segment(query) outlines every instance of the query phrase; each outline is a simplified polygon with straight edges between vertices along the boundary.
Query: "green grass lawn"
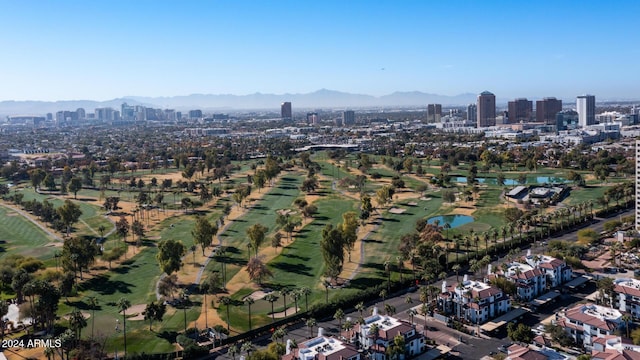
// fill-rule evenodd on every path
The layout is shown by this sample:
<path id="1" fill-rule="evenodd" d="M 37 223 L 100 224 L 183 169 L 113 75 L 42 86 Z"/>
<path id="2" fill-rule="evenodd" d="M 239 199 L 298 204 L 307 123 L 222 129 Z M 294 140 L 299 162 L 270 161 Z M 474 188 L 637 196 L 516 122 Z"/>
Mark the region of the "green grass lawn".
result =
<path id="1" fill-rule="evenodd" d="M 0 258 L 9 253 L 30 256 L 43 260 L 47 260 L 53 257 L 56 248 L 47 245 L 51 243 L 52 239 L 43 231 L 31 222 L 12 210 L 8 209 L 4 207 L 0 207 Z"/>
<path id="2" fill-rule="evenodd" d="M 224 261 L 227 263 L 227 279 L 231 279 L 247 262 L 248 240 L 246 233 L 247 229 L 257 223 L 264 225 L 268 228 L 267 239 L 276 228 L 277 210 L 292 208 L 292 203 L 300 194 L 299 186 L 302 184 L 302 175 L 289 173 L 284 175 L 280 181 L 272 188 L 265 188 L 260 191 L 267 191 L 263 199 L 247 204 L 252 207 L 248 213 L 231 223 L 225 231 L 218 236 L 227 250 Z M 220 263 L 216 261 L 211 261 L 207 267 L 209 271 L 220 271 Z M 266 240 L 262 247 L 271 246 Z"/>

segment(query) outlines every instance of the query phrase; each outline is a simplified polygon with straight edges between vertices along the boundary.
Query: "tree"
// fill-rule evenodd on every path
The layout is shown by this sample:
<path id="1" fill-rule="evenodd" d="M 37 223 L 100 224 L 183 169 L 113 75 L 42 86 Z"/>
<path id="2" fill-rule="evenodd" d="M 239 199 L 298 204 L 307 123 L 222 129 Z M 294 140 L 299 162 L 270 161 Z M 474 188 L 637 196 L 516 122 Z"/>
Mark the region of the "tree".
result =
<path id="1" fill-rule="evenodd" d="M 252 246 L 255 250 L 255 256 L 257 257 L 259 247 L 260 247 L 264 240 L 266 232 L 268 231 L 268 228 L 258 223 L 257 223 L 247 229 L 246 231 L 249 238 Z"/>
<path id="2" fill-rule="evenodd" d="M 59 207 L 56 211 L 60 217 L 62 224 L 65 226 L 67 235 L 68 235 L 70 231 L 73 224 L 77 222 L 82 214 L 80 207 L 71 201 L 67 199 L 62 206 Z"/>
<path id="3" fill-rule="evenodd" d="M 133 234 L 137 236 L 139 241 L 145 234 L 144 226 L 141 221 L 135 220 L 134 220 L 131 226 L 131 227 Z"/>
<path id="4" fill-rule="evenodd" d="M 244 301 L 248 308 L 248 313 L 249 331 L 253 330 L 252 329 L 252 320 L 251 307 L 254 303 L 255 302 L 253 298 L 251 297 L 247 297 Z"/>
<path id="5" fill-rule="evenodd" d="M 318 187 L 319 186 L 317 178 L 314 176 L 310 177 L 307 177 L 303 182 L 300 188 L 303 191 L 310 193 L 314 192 Z"/>
<path id="6" fill-rule="evenodd" d="M 338 329 L 341 329 L 342 327 L 342 321 L 344 320 L 345 316 L 345 315 L 344 311 L 340 308 L 338 308 L 334 314 L 334 319 L 338 320 Z"/>
<path id="7" fill-rule="evenodd" d="M 70 328 L 74 331 L 75 335 L 75 338 L 79 340 L 81 337 L 81 329 L 87 326 L 87 324 L 86 320 L 83 315 L 80 311 L 76 309 L 73 312 L 68 315 L 69 317 L 69 322 Z"/>
<path id="8" fill-rule="evenodd" d="M 279 232 L 278 232 L 272 237 L 271 241 L 271 245 L 277 252 L 277 248 L 282 246 L 282 234 Z"/>
<path id="9" fill-rule="evenodd" d="M 338 228 L 334 228 L 331 224 L 327 224 L 322 232 L 321 249 L 325 264 L 325 275 L 335 279 L 340 273 L 342 271 L 344 255 L 344 243 L 342 233 Z"/>
<path id="10" fill-rule="evenodd" d="M 195 223 L 194 228 L 191 233 L 194 239 L 195 243 L 200 245 L 202 250 L 202 255 L 205 256 L 205 248 L 211 245 L 212 239 L 218 231 L 217 225 L 210 223 L 206 218 L 202 216 L 197 216 Z"/>
<path id="11" fill-rule="evenodd" d="M 67 271 L 73 271 L 75 275 L 79 271 L 81 280 L 83 277 L 83 270 L 88 269 L 91 264 L 95 261 L 95 258 L 99 251 L 97 246 L 94 241 L 87 241 L 81 238 L 67 238 L 64 242 L 61 256 L 62 260 L 62 267 Z"/>
<path id="12" fill-rule="evenodd" d="M 388 346 L 386 350 L 386 354 L 389 358 L 389 360 L 398 360 L 404 357 L 405 353 L 406 353 L 405 348 L 406 347 L 405 342 L 404 336 L 398 333 L 393 339 L 393 341 L 390 346 Z"/>
<path id="13" fill-rule="evenodd" d="M 504 214 L 505 219 L 507 222 L 514 223 L 520 219 L 523 215 L 523 211 L 517 208 L 513 207 L 508 207 L 510 208 L 505 209 Z"/>
<path id="14" fill-rule="evenodd" d="M 615 285 L 613 279 L 609 277 L 603 277 L 597 281 L 597 288 L 600 294 L 601 299 L 604 300 L 605 296 L 609 298 L 610 307 L 613 307 L 613 302 L 615 294 Z"/>
<path id="15" fill-rule="evenodd" d="M 124 355 L 126 358 L 127 351 L 126 330 L 126 310 L 131 307 L 131 303 L 130 302 L 127 298 L 122 297 L 118 300 L 117 305 L 119 312 L 122 312 L 123 318 L 123 323 L 124 351 Z"/>
<path id="16" fill-rule="evenodd" d="M 256 257 L 251 258 L 247 264 L 247 271 L 251 280 L 254 281 L 258 280 L 258 284 L 261 285 L 263 277 L 269 277 L 273 276 L 273 275 L 269 268 L 264 263 L 261 258 L 256 256 Z"/>
<path id="17" fill-rule="evenodd" d="M 342 233 L 342 237 L 345 248 L 348 254 L 348 261 L 351 262 L 351 252 L 353 249 L 357 240 L 357 236 L 358 222 L 357 216 L 355 212 L 350 211 L 342 214 L 343 221 L 340 226 Z"/>
<path id="18" fill-rule="evenodd" d="M 275 315 L 274 308 L 274 304 L 278 299 L 278 297 L 272 293 L 268 293 L 263 299 L 271 304 L 271 310 L 272 322 L 275 322 Z"/>
<path id="19" fill-rule="evenodd" d="M 633 319 L 631 315 L 626 313 L 622 315 L 621 320 L 625 323 L 626 329 L 626 334 L 627 338 L 630 338 L 629 325 L 629 321 L 630 323 Z"/>
<path id="20" fill-rule="evenodd" d="M 232 300 L 230 297 L 226 296 L 222 296 L 219 301 L 219 303 L 225 305 L 226 310 L 226 314 L 227 330 L 231 329 L 230 328 L 230 305 L 232 304 Z"/>
<path id="21" fill-rule="evenodd" d="M 72 192 L 74 195 L 74 199 L 77 199 L 77 192 L 81 190 L 82 188 L 82 183 L 81 179 L 74 177 L 73 177 L 69 183 L 68 187 L 68 191 Z"/>
<path id="22" fill-rule="evenodd" d="M 126 242 L 126 238 L 129 232 L 129 224 L 127 220 L 124 216 L 121 216 L 119 220 L 116 223 L 116 231 L 122 238 L 124 243 L 125 240 Z"/>
<path id="23" fill-rule="evenodd" d="M 161 270 L 168 275 L 179 270 L 182 264 L 181 260 L 182 256 L 186 253 L 186 249 L 182 242 L 176 240 L 168 239 L 161 241 L 158 245 L 158 252 L 155 258 L 158 260 Z"/>
<path id="24" fill-rule="evenodd" d="M 308 311 L 308 295 L 310 295 L 312 290 L 307 287 L 301 287 L 299 290 L 300 294 L 304 296 L 305 298 L 305 311 Z"/>
<path id="25" fill-rule="evenodd" d="M 99 302 L 97 298 L 95 296 L 91 296 L 87 299 L 88 304 L 90 307 L 92 311 L 92 329 L 91 338 L 93 341 L 94 337 L 94 333 L 95 317 L 95 311 L 98 306 Z"/>
<path id="26" fill-rule="evenodd" d="M 312 338 L 313 336 L 313 329 L 317 324 L 317 322 L 315 318 L 308 318 L 306 321 L 306 325 L 309 329 L 309 338 Z"/>
<path id="27" fill-rule="evenodd" d="M 516 324 L 510 322 L 507 326 L 507 332 L 508 336 L 512 341 L 516 342 L 531 343 L 535 335 L 532 331 L 530 327 L 520 322 L 516 327 Z"/>
<path id="28" fill-rule="evenodd" d="M 7 301 L 1 300 L 0 301 L 0 335 L 2 340 L 4 340 L 4 331 L 6 326 L 5 321 L 5 317 L 7 314 L 9 309 L 9 305 Z"/>
<path id="29" fill-rule="evenodd" d="M 150 302 L 152 303 L 147 304 L 144 313 L 144 319 L 149 321 L 149 330 L 152 331 L 152 325 L 153 321 L 161 321 L 166 311 L 166 306 L 162 303 Z"/>
<path id="30" fill-rule="evenodd" d="M 204 295 L 205 317 L 205 327 L 209 328 L 208 327 L 208 323 L 207 300 L 207 295 L 213 293 L 217 291 L 221 285 L 221 279 L 220 275 L 217 271 L 215 272 L 210 272 L 209 274 L 199 285 L 200 292 Z"/>
<path id="31" fill-rule="evenodd" d="M 389 185 L 384 185 L 384 186 L 377 190 L 376 193 L 376 197 L 377 201 L 380 206 L 384 206 L 389 202 L 391 201 L 395 192 L 393 186 Z"/>
<path id="32" fill-rule="evenodd" d="M 598 240 L 599 235 L 598 234 L 595 230 L 591 229 L 582 229 L 577 232 L 578 243 L 585 245 L 589 245 L 593 244 L 596 240 Z"/>

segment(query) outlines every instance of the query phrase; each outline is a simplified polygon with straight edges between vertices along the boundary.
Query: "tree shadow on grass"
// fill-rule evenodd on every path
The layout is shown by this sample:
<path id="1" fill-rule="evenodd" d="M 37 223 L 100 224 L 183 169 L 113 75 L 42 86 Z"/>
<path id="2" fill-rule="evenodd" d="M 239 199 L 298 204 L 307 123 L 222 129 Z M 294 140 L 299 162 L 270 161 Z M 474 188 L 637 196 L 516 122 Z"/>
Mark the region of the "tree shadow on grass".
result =
<path id="1" fill-rule="evenodd" d="M 303 261 L 309 261 L 310 259 L 310 257 L 302 256 L 295 254 L 284 254 L 283 256 L 285 257 L 299 259 Z"/>
<path id="2" fill-rule="evenodd" d="M 87 290 L 93 290 L 102 295 L 110 295 L 116 293 L 120 293 L 124 294 L 131 293 L 131 288 L 135 287 L 133 284 L 118 280 L 114 281 L 109 279 L 105 276 L 97 276 L 79 286 L 80 289 L 84 291 Z"/>
<path id="3" fill-rule="evenodd" d="M 312 268 L 308 266 L 303 264 L 293 264 L 277 263 L 273 265 L 274 268 L 285 271 L 290 273 L 294 273 L 306 276 L 312 276 L 310 272 Z"/>
<path id="4" fill-rule="evenodd" d="M 380 218 L 381 221 L 386 222 L 400 222 L 400 220 L 392 218 Z"/>
<path id="5" fill-rule="evenodd" d="M 351 280 L 350 283 L 349 287 L 352 288 L 363 290 L 369 289 L 374 287 L 380 285 L 381 282 L 380 279 L 374 278 L 365 278 L 362 277 Z"/>
<path id="6" fill-rule="evenodd" d="M 156 336 L 165 340 L 169 342 L 170 343 L 175 343 L 178 333 L 175 331 L 169 331 L 165 330 L 160 333 L 157 333 Z"/>

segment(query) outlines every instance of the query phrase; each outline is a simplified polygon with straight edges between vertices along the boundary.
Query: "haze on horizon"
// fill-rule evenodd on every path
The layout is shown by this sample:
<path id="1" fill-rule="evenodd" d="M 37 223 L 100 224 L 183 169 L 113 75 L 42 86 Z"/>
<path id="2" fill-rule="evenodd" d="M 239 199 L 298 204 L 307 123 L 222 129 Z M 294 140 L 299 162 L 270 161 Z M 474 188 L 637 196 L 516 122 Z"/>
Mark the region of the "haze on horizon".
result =
<path id="1" fill-rule="evenodd" d="M 554 96 L 560 98 L 571 98 L 583 93 L 593 93 L 600 99 L 640 99 L 640 72 L 636 63 L 639 52 L 635 15 L 640 11 L 640 2 L 627 0 L 604 3 L 599 1 L 563 2 L 545 0 L 534 2 L 494 1 L 322 1 L 215 1 L 161 2 L 148 0 L 76 1 L 61 0 L 56 2 L 0 0 L 0 33 L 11 35 L 0 37 L 0 100 L 106 100 L 127 96 L 174 96 L 194 94 L 308 93 L 324 88 L 346 92 L 379 96 L 399 91 L 420 91 L 434 94 L 451 95 L 488 90 L 502 98 Z"/>

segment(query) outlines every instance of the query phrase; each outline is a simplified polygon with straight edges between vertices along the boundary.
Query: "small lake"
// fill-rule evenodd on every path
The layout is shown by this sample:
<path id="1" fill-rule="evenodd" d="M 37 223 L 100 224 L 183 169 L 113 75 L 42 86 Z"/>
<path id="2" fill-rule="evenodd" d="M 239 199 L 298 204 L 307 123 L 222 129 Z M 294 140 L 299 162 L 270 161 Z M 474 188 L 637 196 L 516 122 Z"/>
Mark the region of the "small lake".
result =
<path id="1" fill-rule="evenodd" d="M 442 215 L 438 216 L 432 217 L 426 220 L 428 224 L 433 224 L 436 220 L 439 221 L 439 226 L 442 227 L 447 222 L 451 228 L 454 228 L 474 221 L 474 218 L 472 216 L 462 215 Z"/>
<path id="2" fill-rule="evenodd" d="M 561 177 L 545 176 L 535 176 L 531 177 L 527 177 L 526 184 L 537 184 L 560 183 L 565 183 L 568 181 L 566 179 Z M 481 184 L 497 185 L 497 178 L 485 178 L 479 177 L 475 179 Z M 517 179 L 504 179 L 504 186 L 513 186 L 520 185 Z M 453 177 L 451 181 L 458 183 L 466 183 L 468 178 L 464 177 Z"/>

